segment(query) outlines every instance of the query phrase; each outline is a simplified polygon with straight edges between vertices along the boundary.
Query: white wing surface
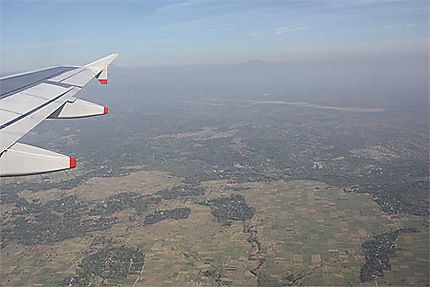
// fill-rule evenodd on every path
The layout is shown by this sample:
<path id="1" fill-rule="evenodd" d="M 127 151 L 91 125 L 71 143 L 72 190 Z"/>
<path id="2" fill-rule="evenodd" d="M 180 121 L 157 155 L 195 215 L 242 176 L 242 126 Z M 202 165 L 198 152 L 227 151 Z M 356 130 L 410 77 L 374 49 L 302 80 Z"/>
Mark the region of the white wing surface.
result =
<path id="1" fill-rule="evenodd" d="M 74 97 L 92 78 L 97 78 L 101 84 L 107 84 L 107 67 L 118 55 L 112 54 L 81 67 L 77 66 L 61 66 L 0 78 L 0 177 L 26 175 L 57 171 L 75 167 L 77 162 L 74 158 L 17 142 L 21 138 L 32 129 L 47 118 L 77 118 L 107 114 L 107 108 L 100 105 L 77 99 Z"/>

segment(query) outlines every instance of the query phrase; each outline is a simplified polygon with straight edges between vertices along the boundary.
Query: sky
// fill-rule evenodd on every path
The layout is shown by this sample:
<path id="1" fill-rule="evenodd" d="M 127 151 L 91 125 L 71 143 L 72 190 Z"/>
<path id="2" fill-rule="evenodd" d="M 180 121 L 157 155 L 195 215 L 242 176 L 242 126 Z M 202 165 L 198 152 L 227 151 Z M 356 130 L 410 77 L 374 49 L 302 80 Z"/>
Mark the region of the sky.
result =
<path id="1" fill-rule="evenodd" d="M 238 1 L 209 0 L 159 1 L 13 1 L 1 0 L 1 73 L 42 68 L 60 64 L 81 65 L 113 52 L 121 54 L 114 64 L 123 67 L 148 67 L 242 63 L 253 61 L 281 62 L 308 59 L 318 60 L 322 58 L 396 54 L 428 58 L 429 38 L 429 1 L 424 0 L 394 1 L 378 0 L 344 1 L 330 0 L 306 1 Z"/>

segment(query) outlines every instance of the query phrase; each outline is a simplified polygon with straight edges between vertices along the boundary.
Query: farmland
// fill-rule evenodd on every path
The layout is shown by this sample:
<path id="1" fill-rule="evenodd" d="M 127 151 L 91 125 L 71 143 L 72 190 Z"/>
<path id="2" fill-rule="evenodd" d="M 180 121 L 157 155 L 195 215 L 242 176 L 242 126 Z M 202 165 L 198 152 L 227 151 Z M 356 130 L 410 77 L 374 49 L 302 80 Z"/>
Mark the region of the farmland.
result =
<path id="1" fill-rule="evenodd" d="M 214 97 L 169 98 L 171 102 L 150 95 L 132 100 L 143 110 L 118 106 L 118 112 L 106 120 L 93 119 L 83 122 L 42 124 L 27 139 L 30 143 L 35 135 L 39 145 L 76 156 L 79 162 L 78 169 L 53 174 L 4 180 L 1 197 L 2 236 L 1 249 L 1 283 L 8 286 L 64 286 L 111 285 L 136 286 L 201 285 L 205 286 L 368 285 L 428 285 L 429 272 L 428 193 L 428 129 L 426 113 L 367 107 L 337 107 L 333 104 L 307 104 L 279 99 L 261 99 Z M 50 140 L 39 142 L 45 136 Z"/>

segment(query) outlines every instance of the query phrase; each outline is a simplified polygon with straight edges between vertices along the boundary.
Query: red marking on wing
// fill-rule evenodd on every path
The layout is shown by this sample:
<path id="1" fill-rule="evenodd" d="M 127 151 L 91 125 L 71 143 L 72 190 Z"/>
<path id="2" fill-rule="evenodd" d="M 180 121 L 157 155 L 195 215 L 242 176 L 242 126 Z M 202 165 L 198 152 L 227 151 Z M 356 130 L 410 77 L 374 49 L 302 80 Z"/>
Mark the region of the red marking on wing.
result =
<path id="1" fill-rule="evenodd" d="M 76 166 L 76 159 L 72 157 L 70 157 L 70 168 L 75 168 Z"/>

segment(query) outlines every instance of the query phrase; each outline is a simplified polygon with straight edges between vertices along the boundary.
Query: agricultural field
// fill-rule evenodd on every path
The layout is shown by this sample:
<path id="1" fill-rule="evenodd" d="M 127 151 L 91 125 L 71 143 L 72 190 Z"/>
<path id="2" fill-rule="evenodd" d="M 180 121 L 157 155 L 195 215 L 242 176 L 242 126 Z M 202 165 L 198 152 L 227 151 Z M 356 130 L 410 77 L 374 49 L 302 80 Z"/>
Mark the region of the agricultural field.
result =
<path id="1" fill-rule="evenodd" d="M 24 141 L 78 158 L 78 167 L 73 170 L 44 175 L 3 180 L 1 189 L 1 284 L 8 286 L 212 286 L 364 285 L 429 286 L 429 249 L 428 110 L 383 104 L 377 106 L 360 101 L 359 97 L 347 102 L 332 100 L 291 98 L 289 94 L 270 95 L 240 94 L 233 96 L 215 93 L 175 96 L 176 90 L 163 94 L 138 94 L 127 84 L 119 84 L 113 91 L 130 100 L 126 103 L 111 95 L 104 98 L 114 111 L 108 118 L 42 123 Z"/>
<path id="2" fill-rule="evenodd" d="M 375 279 L 380 284 L 404 285 L 402 284 L 425 285 L 428 279 L 428 261 L 424 255 L 428 252 L 428 237 L 423 219 L 404 216 L 387 216 L 368 194 L 345 193 L 341 189 L 316 181 L 280 181 L 232 184 L 224 180 L 203 181 L 199 186 L 205 193 L 189 196 L 185 193 L 177 198 L 171 198 L 161 191 L 183 186 L 179 180 L 161 172 L 155 173 L 142 171 L 132 173 L 115 181 L 107 179 L 102 186 L 97 178 L 67 192 L 92 207 L 96 202 L 109 203 L 109 199 L 131 189 L 138 195 L 150 198 L 161 194 L 162 198 L 141 215 L 137 215 L 135 209 L 125 207 L 122 211 L 111 213 L 117 220 L 111 228 L 49 244 L 28 245 L 13 243 L 6 245 L 2 250 L 1 270 L 3 283 L 10 286 L 31 286 L 39 284 L 53 286 L 64 284 L 65 280 L 76 275 L 82 261 L 101 250 L 118 246 L 126 246 L 136 248 L 144 254 L 144 263 L 140 271 L 129 272 L 126 277 L 101 277 L 93 274 L 89 282 L 96 284 L 119 284 L 139 286 L 218 285 L 252 286 L 295 285 L 335 285 L 340 286 L 360 284 L 360 271 L 365 261 L 361 245 L 374 236 L 406 225 L 418 228 L 420 232 L 400 235 L 397 241 L 399 249 L 391 260 L 392 270 L 384 271 L 384 275 Z M 250 218 L 231 217 L 230 225 L 217 219 L 208 203 L 222 198 L 238 200 L 255 210 L 255 214 Z M 166 219 L 147 226 L 143 218 L 155 210 L 173 210 L 177 208 L 188 208 L 191 214 L 185 219 Z M 55 192 L 49 190 L 21 195 L 29 200 L 37 199 L 46 203 L 46 197 L 55 198 Z M 94 191 L 90 196 L 85 196 L 87 187 Z M 148 182 L 148 174 L 154 177 L 154 182 Z M 104 243 L 98 243 L 99 238 L 104 238 Z"/>

